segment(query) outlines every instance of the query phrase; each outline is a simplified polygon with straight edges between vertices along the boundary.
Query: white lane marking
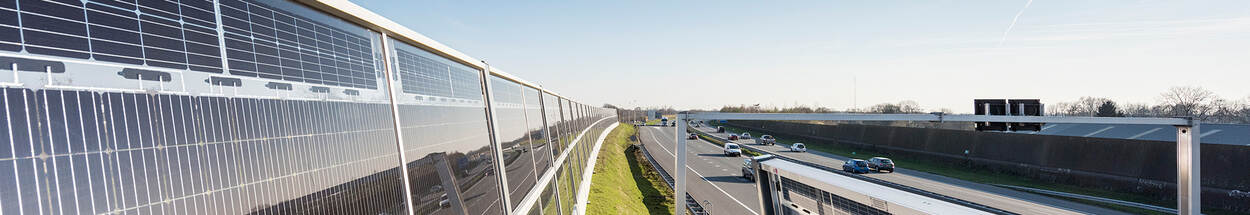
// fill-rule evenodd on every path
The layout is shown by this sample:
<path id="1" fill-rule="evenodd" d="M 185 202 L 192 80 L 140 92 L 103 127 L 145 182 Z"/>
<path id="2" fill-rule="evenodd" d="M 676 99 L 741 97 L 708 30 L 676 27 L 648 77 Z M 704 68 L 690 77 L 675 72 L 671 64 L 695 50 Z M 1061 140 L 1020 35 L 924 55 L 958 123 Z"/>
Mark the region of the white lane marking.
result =
<path id="1" fill-rule="evenodd" d="M 1214 129 L 1216 130 L 1207 131 L 1209 132 L 1204 132 L 1204 133 L 1200 135 L 1200 137 L 1204 137 L 1223 131 L 1220 129 Z"/>
<path id="2" fill-rule="evenodd" d="M 1111 129 L 1116 127 L 1114 126 L 1108 126 L 1108 127 L 1101 129 L 1085 135 L 1082 137 L 1089 137 L 1100 133 Z"/>
<path id="3" fill-rule="evenodd" d="M 1136 139 L 1146 135 L 1162 129 L 1163 128 L 1156 128 L 1149 130 L 1127 138 L 1128 139 Z"/>
<path id="4" fill-rule="evenodd" d="M 709 180 L 703 175 L 687 165 L 687 169 L 693 172 L 705 181 L 706 181 L 723 194 L 728 197 L 753 214 L 759 215 L 749 207 L 734 197 L 718 186 L 714 183 Z M 654 133 L 650 133 L 650 135 L 655 142 L 662 147 L 663 149 L 671 154 L 676 154 L 670 150 L 663 146 L 665 144 L 658 144 L 660 141 L 655 137 Z"/>

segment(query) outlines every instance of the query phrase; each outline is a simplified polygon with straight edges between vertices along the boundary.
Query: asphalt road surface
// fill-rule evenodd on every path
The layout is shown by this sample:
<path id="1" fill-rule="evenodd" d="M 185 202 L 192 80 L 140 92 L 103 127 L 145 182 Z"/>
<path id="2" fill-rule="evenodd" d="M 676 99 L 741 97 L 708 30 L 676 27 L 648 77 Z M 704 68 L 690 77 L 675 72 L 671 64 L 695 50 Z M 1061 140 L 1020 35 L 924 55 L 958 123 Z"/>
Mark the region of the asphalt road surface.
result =
<path id="1" fill-rule="evenodd" d="M 725 214 L 758 214 L 759 201 L 755 184 L 742 177 L 740 169 L 745 157 L 729 157 L 724 155 L 720 147 L 714 144 L 700 140 L 688 140 L 688 146 L 687 191 L 701 202 L 706 201 L 703 205 L 709 213 L 718 215 Z M 666 171 L 673 173 L 674 166 L 676 139 L 674 127 L 643 126 L 639 128 L 639 139 L 654 158 Z"/>
<path id="2" fill-rule="evenodd" d="M 908 169 L 904 166 L 896 167 L 896 173 L 876 173 L 864 174 L 867 176 L 948 196 L 1020 214 L 1127 214 L 1122 212 L 1094 206 L 1067 201 L 990 185 L 971 182 Z M 790 152 L 788 145 L 778 143 L 771 146 L 755 145 L 754 139 L 734 141 L 739 144 L 746 145 L 773 153 L 786 155 L 793 158 L 822 165 L 826 165 L 840 169 L 841 165 L 847 158 L 826 153 L 813 151 L 807 152 Z M 724 138 L 728 137 L 729 133 L 716 133 L 713 128 L 706 126 L 696 129 L 715 136 Z M 662 127 L 669 131 L 676 127 Z M 691 162 L 692 167 L 698 163 Z M 757 137 L 763 134 L 752 134 Z"/>

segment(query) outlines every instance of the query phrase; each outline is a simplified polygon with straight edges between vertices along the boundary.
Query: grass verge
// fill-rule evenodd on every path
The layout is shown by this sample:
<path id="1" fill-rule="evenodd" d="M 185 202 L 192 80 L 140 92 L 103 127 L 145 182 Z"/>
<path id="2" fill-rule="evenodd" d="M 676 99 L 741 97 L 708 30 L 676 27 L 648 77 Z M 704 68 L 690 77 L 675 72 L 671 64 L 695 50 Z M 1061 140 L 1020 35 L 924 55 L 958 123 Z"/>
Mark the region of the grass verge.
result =
<path id="1" fill-rule="evenodd" d="M 1058 184 L 1005 173 L 967 167 L 965 163 L 952 163 L 926 162 L 922 160 L 892 158 L 898 167 L 984 184 L 1001 184 L 1041 189 L 1135 202 L 1171 208 L 1175 209 L 1175 202 L 1159 200 L 1148 196 L 1083 187 L 1072 185 Z M 845 144 L 830 144 L 824 140 L 815 140 L 794 136 L 773 134 L 779 144 L 805 143 L 809 150 L 823 152 L 858 159 L 868 159 L 872 157 L 890 157 L 889 155 L 858 148 Z M 1060 199 L 1107 208 L 1133 214 L 1156 214 L 1156 211 L 1080 199 L 1052 196 Z M 748 132 L 758 136 L 766 133 L 762 131 L 747 129 L 725 125 L 721 125 L 729 133 L 739 133 Z M 1203 208 L 1203 214 L 1238 214 L 1232 211 Z M 1046 195 L 1041 193 L 1034 194 Z"/>
<path id="2" fill-rule="evenodd" d="M 638 147 L 630 147 L 637 142 L 637 132 L 634 126 L 626 124 L 621 124 L 612 131 L 601 147 L 592 180 L 586 214 L 672 214 L 673 208 L 673 192 L 662 179 L 658 172 L 654 171 Z"/>

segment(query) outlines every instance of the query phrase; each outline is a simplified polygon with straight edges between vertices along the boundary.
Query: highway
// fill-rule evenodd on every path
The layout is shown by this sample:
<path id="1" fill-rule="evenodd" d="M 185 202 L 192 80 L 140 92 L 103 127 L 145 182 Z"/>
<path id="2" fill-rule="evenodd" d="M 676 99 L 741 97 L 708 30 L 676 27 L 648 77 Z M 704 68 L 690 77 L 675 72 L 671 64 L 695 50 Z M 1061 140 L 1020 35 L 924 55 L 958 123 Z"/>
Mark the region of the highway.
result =
<path id="1" fill-rule="evenodd" d="M 1127 214 L 1122 212 L 1048 197 L 989 185 L 976 183 L 908 169 L 904 167 L 898 167 L 894 173 L 871 173 L 866 176 L 916 188 L 992 207 L 1020 214 Z M 800 160 L 838 168 L 848 158 L 821 152 L 789 152 L 788 145 L 778 144 L 771 146 L 755 145 L 753 139 L 735 141 L 735 142 L 773 153 L 785 155 Z M 715 133 L 714 127 L 706 126 L 695 128 L 708 134 L 723 138 L 728 137 L 729 133 Z M 691 142 L 691 151 L 698 151 L 699 147 L 694 147 L 695 143 Z M 762 134 L 752 134 L 757 137 Z M 697 166 L 692 161 L 691 166 Z M 670 130 L 675 127 L 666 127 Z"/>
<path id="2" fill-rule="evenodd" d="M 758 214 L 759 201 L 755 184 L 741 177 L 740 168 L 745 157 L 728 157 L 723 154 L 720 147 L 711 143 L 700 140 L 689 140 L 688 147 L 687 191 L 701 202 L 706 201 L 703 205 L 710 214 Z M 638 127 L 639 135 L 639 141 L 643 143 L 648 151 L 665 170 L 672 173 L 673 169 L 676 142 L 675 135 L 675 127 L 642 126 Z"/>

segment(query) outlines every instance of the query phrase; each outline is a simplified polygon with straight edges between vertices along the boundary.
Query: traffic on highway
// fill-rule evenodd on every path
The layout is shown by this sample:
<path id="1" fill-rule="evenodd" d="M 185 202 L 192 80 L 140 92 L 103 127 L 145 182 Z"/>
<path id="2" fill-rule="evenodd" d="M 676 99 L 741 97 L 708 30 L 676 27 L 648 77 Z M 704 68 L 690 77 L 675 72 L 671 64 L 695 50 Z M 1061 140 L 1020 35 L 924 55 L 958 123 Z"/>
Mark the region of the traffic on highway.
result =
<path id="1" fill-rule="evenodd" d="M 747 139 L 751 133 L 728 133 L 720 126 L 691 126 L 688 144 L 688 164 L 690 193 L 710 203 L 711 212 L 722 210 L 720 214 L 760 214 L 760 193 L 749 170 L 752 160 L 750 156 L 743 156 L 742 149 L 756 150 L 760 153 L 783 156 L 923 190 L 1017 214 L 1127 214 L 1118 211 L 985 184 L 981 184 L 907 169 L 902 166 L 896 167 L 891 159 L 880 157 L 864 160 L 853 159 L 817 151 L 806 151 L 803 145 L 778 143 L 772 135 L 758 134 L 758 138 Z M 676 126 L 662 125 L 646 126 L 639 129 L 640 140 L 661 164 L 672 163 L 677 135 Z M 702 136 L 726 141 L 724 145 L 718 145 L 703 138 L 689 139 Z M 667 170 L 672 169 L 670 165 L 661 165 Z M 724 211 L 738 211 L 728 213 Z"/>

